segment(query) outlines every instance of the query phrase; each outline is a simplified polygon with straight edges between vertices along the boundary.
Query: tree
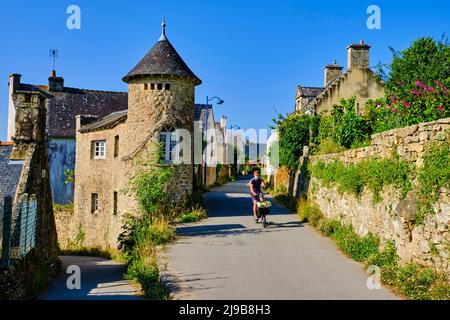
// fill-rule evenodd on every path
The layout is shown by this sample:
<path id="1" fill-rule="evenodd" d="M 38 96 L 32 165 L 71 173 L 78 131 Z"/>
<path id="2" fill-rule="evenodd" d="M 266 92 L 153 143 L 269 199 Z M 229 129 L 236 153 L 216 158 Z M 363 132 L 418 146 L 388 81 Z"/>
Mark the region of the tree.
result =
<path id="1" fill-rule="evenodd" d="M 279 134 L 279 161 L 280 165 L 285 166 L 291 169 L 296 169 L 298 165 L 298 161 L 303 151 L 303 146 L 309 146 L 311 137 L 317 136 L 318 124 L 316 117 L 302 114 L 294 114 L 286 117 L 279 116 L 278 119 L 273 121 L 278 125 L 277 127 Z"/>
<path id="2" fill-rule="evenodd" d="M 450 85 L 450 47 L 448 39 L 443 36 L 440 40 L 436 41 L 430 37 L 421 37 L 414 41 L 410 47 L 400 52 L 391 48 L 393 55 L 393 60 L 389 68 L 389 77 L 386 84 L 389 91 L 400 91 L 404 93 L 409 93 L 416 85 L 416 80 L 428 86 L 435 86 L 435 80 L 446 86 Z"/>

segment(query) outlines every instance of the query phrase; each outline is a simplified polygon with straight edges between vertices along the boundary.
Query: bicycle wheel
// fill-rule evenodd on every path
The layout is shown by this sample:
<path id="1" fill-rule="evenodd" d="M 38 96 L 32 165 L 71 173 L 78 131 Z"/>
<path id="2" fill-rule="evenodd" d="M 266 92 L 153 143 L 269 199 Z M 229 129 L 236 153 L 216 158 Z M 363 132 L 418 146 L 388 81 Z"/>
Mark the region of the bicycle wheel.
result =
<path id="1" fill-rule="evenodd" d="M 266 215 L 264 215 L 263 214 L 262 219 L 263 228 L 266 228 L 267 224 L 266 219 Z"/>

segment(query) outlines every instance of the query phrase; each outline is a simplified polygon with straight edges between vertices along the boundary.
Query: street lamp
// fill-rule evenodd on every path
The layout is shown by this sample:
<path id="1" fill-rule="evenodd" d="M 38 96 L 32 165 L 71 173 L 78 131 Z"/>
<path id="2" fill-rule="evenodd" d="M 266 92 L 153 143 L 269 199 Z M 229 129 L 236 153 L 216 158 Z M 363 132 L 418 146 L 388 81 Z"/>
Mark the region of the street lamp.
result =
<path id="1" fill-rule="evenodd" d="M 206 143 L 205 149 L 204 164 L 204 184 L 206 187 L 207 183 L 207 167 L 208 147 L 209 142 L 208 139 L 208 127 L 209 111 L 208 113 L 209 103 L 213 101 L 213 100 L 217 100 L 216 105 L 221 105 L 225 102 L 222 99 L 216 96 L 209 98 L 207 95 L 206 99 L 205 116 L 205 123 Z"/>

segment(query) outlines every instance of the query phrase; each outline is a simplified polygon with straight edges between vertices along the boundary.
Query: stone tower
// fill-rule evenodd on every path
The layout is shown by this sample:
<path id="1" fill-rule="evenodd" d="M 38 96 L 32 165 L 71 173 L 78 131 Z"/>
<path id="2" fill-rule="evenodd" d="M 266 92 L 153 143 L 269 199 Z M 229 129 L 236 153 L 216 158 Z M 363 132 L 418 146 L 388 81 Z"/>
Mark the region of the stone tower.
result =
<path id="1" fill-rule="evenodd" d="M 162 27 L 162 35 L 154 46 L 144 57 L 122 80 L 128 84 L 129 94 L 127 124 L 127 141 L 125 161 L 131 161 L 143 148 L 147 148 L 160 143 L 163 138 L 161 134 L 181 129 L 189 133 L 189 136 L 184 136 L 180 139 L 190 139 L 189 150 L 183 150 L 184 163 L 177 165 L 175 174 L 176 184 L 175 194 L 180 195 L 191 193 L 193 186 L 193 153 L 194 109 L 195 86 L 200 85 L 201 81 L 189 68 L 166 37 L 165 29 L 166 25 L 163 20 Z M 190 158 L 186 161 L 186 154 Z"/>

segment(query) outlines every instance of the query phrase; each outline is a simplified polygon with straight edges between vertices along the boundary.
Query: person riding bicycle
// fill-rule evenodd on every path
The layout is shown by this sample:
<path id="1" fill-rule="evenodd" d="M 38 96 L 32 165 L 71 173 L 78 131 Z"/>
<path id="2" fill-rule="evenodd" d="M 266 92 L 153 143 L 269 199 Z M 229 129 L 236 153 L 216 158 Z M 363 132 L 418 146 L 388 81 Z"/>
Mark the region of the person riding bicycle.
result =
<path id="1" fill-rule="evenodd" d="M 258 222 L 258 208 L 257 204 L 259 200 L 260 202 L 259 195 L 262 194 L 262 188 L 265 188 L 265 183 L 261 177 L 261 173 L 258 169 L 253 172 L 254 177 L 250 180 L 250 192 L 252 197 L 253 205 L 253 213 L 255 222 Z"/>

